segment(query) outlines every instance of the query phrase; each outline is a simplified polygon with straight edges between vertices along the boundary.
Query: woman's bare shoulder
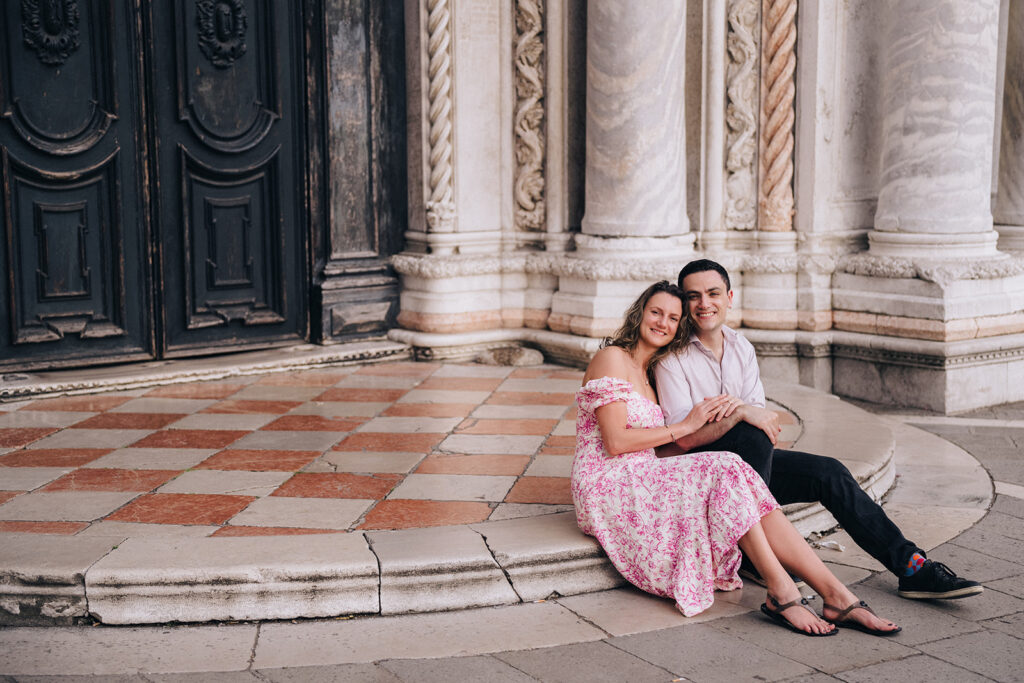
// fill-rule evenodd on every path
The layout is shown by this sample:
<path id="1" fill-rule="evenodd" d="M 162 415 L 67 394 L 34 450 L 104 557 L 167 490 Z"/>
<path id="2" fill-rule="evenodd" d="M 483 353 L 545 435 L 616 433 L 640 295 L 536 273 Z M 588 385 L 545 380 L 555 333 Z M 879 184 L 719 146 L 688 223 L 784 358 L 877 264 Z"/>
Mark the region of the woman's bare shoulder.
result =
<path id="1" fill-rule="evenodd" d="M 629 353 L 619 347 L 609 346 L 599 350 L 591 360 L 584 377 L 584 382 L 603 377 L 616 377 L 622 379 L 627 379 Z"/>

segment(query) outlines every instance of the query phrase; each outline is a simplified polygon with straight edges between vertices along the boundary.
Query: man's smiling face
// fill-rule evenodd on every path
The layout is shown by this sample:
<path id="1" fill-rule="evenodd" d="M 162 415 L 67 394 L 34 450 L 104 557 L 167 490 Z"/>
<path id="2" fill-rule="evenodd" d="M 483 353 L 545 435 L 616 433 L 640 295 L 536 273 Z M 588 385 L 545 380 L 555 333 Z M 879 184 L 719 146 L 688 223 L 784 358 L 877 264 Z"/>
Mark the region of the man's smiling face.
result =
<path id="1" fill-rule="evenodd" d="M 717 331 L 725 324 L 727 312 L 731 306 L 733 295 L 720 274 L 713 270 L 690 273 L 684 278 L 683 285 L 687 314 L 695 327 L 698 336 Z"/>

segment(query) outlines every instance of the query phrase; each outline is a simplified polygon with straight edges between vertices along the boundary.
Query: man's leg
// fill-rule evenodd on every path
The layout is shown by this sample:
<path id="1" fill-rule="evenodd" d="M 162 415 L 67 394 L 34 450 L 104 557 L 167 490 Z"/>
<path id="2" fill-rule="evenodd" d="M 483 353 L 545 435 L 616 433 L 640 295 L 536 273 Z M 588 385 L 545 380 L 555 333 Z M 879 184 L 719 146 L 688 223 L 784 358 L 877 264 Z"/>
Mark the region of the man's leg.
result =
<path id="1" fill-rule="evenodd" d="M 716 441 L 693 450 L 703 451 L 727 451 L 736 453 L 759 474 L 767 484 L 771 481 L 773 455 L 773 446 L 764 431 L 746 422 L 740 422 Z"/>

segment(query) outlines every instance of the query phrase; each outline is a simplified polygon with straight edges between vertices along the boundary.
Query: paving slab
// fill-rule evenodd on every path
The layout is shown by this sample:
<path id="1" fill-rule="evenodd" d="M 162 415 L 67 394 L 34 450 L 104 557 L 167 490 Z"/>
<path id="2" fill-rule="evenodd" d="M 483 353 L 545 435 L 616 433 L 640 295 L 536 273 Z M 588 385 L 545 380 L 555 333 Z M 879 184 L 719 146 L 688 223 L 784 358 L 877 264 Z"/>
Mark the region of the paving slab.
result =
<path id="1" fill-rule="evenodd" d="M 0 467 L 0 490 L 9 491 L 30 491 L 54 480 L 72 470 L 67 468 L 41 467 Z"/>
<path id="2" fill-rule="evenodd" d="M 379 666 L 392 674 L 395 681 L 404 681 L 420 683 L 450 683 L 454 681 L 486 681 L 490 683 L 536 683 L 537 679 L 492 656 L 470 656 L 444 659 L 440 660 L 432 659 L 391 660 L 383 662 Z"/>
<path id="3" fill-rule="evenodd" d="M 531 455 L 540 448 L 546 437 L 542 435 L 492 435 L 454 434 L 445 438 L 438 447 L 438 450 L 454 453 L 475 454 L 489 454 L 494 453 Z"/>
<path id="4" fill-rule="evenodd" d="M 561 595 L 571 595 L 616 587 L 623 584 L 624 580 L 611 563 L 595 539 L 581 533 L 576 524 L 575 512 L 564 512 L 547 516 L 487 522 L 469 525 L 472 530 L 480 534 L 497 562 L 508 577 L 520 598 L 525 601 L 543 599 L 554 593 Z"/>
<path id="5" fill-rule="evenodd" d="M 324 499 L 276 497 L 266 497 L 252 502 L 243 510 L 228 521 L 233 526 L 267 526 L 346 530 L 356 523 L 373 503 L 373 500 L 353 499 Z"/>
<path id="6" fill-rule="evenodd" d="M 99 536 L 119 538 L 124 540 L 130 537 L 149 537 L 172 538 L 176 537 L 197 538 L 208 536 L 220 527 L 203 525 L 185 525 L 102 521 L 94 523 L 76 535 L 78 538 Z"/>
<path id="7" fill-rule="evenodd" d="M 221 413 L 217 414 L 209 413 L 189 415 L 168 425 L 168 428 L 177 429 L 213 429 L 236 430 L 257 430 L 279 417 L 275 414 L 248 413 L 240 414 Z"/>
<path id="8" fill-rule="evenodd" d="M 184 472 L 160 487 L 155 492 L 164 493 L 223 494 L 262 497 L 270 494 L 294 474 L 290 472 L 262 472 L 207 470 L 193 470 Z"/>
<path id="9" fill-rule="evenodd" d="M 458 417 L 437 418 L 433 417 L 376 417 L 357 427 L 356 431 L 365 432 L 420 433 L 447 433 L 454 429 L 464 418 Z"/>
<path id="10" fill-rule="evenodd" d="M 104 517 L 141 494 L 140 492 L 59 491 L 50 493 L 37 491 L 18 496 L 0 506 L 0 519 L 5 520 L 32 521 L 91 521 Z"/>
<path id="11" fill-rule="evenodd" d="M 892 681 L 955 681 L 959 683 L 983 683 L 991 680 L 957 666 L 927 655 L 916 655 L 904 659 L 885 662 L 837 674 L 836 678 L 849 683 L 888 683 Z"/>
<path id="12" fill-rule="evenodd" d="M 980 621 L 979 624 L 985 628 L 992 630 L 999 631 L 1018 638 L 1024 638 L 1024 612 L 1017 612 L 1017 613 Z"/>
<path id="13" fill-rule="evenodd" d="M 130 447 L 115 450 L 82 466 L 89 468 L 142 469 L 181 470 L 192 468 L 216 453 L 219 449 L 171 448 L 135 448 Z"/>
<path id="14" fill-rule="evenodd" d="M 454 474 L 420 474 L 414 473 L 409 475 L 388 494 L 388 499 L 409 499 L 463 501 L 502 501 L 518 479 L 513 476 Z"/>
<path id="15" fill-rule="evenodd" d="M 479 534 L 466 526 L 452 526 L 396 531 L 367 532 L 366 536 L 380 566 L 380 612 L 385 615 L 515 603 L 521 601 Z"/>
<path id="16" fill-rule="evenodd" d="M 323 451 L 337 443 L 346 436 L 348 432 L 292 431 L 255 431 L 243 437 L 231 444 L 233 449 L 270 449 L 293 450 L 316 450 Z"/>
<path id="17" fill-rule="evenodd" d="M 71 428 L 60 431 L 31 443 L 27 448 L 32 449 L 49 448 L 121 448 L 137 442 L 154 431 L 146 429 L 75 429 Z"/>
<path id="18" fill-rule="evenodd" d="M 13 676 L 34 675 L 63 675 L 86 674 L 101 676 L 121 674 L 126 672 L 161 673 L 245 671 L 248 667 L 249 659 L 256 639 L 257 625 L 232 625 L 151 628 L 93 629 L 70 627 L 0 629 L 0 672 Z"/>
<path id="19" fill-rule="evenodd" d="M 85 577 L 87 570 L 101 558 L 110 552 L 115 544 L 110 539 L 96 538 L 61 537 L 32 534 L 0 534 L 0 621 L 7 621 L 9 617 L 17 617 L 20 623 L 30 623 L 36 619 L 47 620 L 68 619 L 85 616 L 87 612 Z M 0 667 L 0 673 L 10 673 L 5 668 Z"/>
<path id="20" fill-rule="evenodd" d="M 683 675 L 681 671 L 671 672 L 605 642 L 582 643 L 522 652 L 508 652 L 495 655 L 496 659 L 506 662 L 537 680 L 557 681 L 567 683 L 579 683 L 613 679 L 634 682 L 658 682 L 670 680 L 675 676 Z"/>
<path id="21" fill-rule="evenodd" d="M 257 672 L 263 680 L 272 683 L 402 683 L 400 679 L 378 664 L 370 663 L 368 664 L 348 664 L 325 666 L 300 666 L 288 668 L 272 669 L 262 669 Z"/>
<path id="22" fill-rule="evenodd" d="M 47 427 L 66 427 L 88 419 L 97 413 L 70 411 L 52 411 L 18 410 L 11 412 L 0 412 L 0 428 Z"/>
<path id="23" fill-rule="evenodd" d="M 400 452 L 355 452 L 331 451 L 326 453 L 302 470 L 304 471 L 348 472 L 357 473 L 406 473 L 410 471 L 426 456 L 422 453 Z"/>
<path id="24" fill-rule="evenodd" d="M 1024 681 L 1024 671 L 1021 666 L 1021 652 L 1024 647 L 1024 640 L 1001 632 L 988 630 L 960 637 L 921 645 L 920 649 L 927 654 L 975 673 L 999 681 Z"/>
<path id="25" fill-rule="evenodd" d="M 1024 569 L 1022 573 L 1015 576 L 1005 578 L 987 582 L 985 584 L 986 589 L 997 591 L 1017 598 L 1024 599 Z"/>
<path id="26" fill-rule="evenodd" d="M 252 667 L 259 670 L 282 667 L 376 662 L 381 660 L 456 657 L 514 650 L 521 650 L 603 639 L 606 634 L 559 605 L 552 603 L 531 603 L 510 607 L 481 608 L 431 614 L 418 614 L 340 621 L 301 622 L 297 624 L 263 624 Z"/>
<path id="27" fill-rule="evenodd" d="M 217 620 L 282 619 L 373 612 L 379 611 L 377 561 L 360 534 L 325 534 L 296 536 L 182 539 L 130 538 L 92 567 L 86 577 L 90 613 L 98 620 L 110 624 L 180 622 Z"/>
<path id="28" fill-rule="evenodd" d="M 499 521 L 507 519 L 515 519 L 527 517 L 540 516 L 570 511 L 574 511 L 574 506 L 562 504 L 560 505 L 542 504 L 522 503 L 500 503 L 495 509 L 487 520 L 492 521 Z"/>
<path id="29" fill-rule="evenodd" d="M 813 672 L 809 666 L 777 654 L 759 645 L 731 635 L 706 624 L 696 624 L 674 628 L 670 628 L 644 634 L 612 638 L 608 640 L 610 644 L 639 658 L 691 680 L 713 683 L 727 683 L 747 681 L 781 680 Z M 814 639 L 819 642 L 833 639 Z"/>

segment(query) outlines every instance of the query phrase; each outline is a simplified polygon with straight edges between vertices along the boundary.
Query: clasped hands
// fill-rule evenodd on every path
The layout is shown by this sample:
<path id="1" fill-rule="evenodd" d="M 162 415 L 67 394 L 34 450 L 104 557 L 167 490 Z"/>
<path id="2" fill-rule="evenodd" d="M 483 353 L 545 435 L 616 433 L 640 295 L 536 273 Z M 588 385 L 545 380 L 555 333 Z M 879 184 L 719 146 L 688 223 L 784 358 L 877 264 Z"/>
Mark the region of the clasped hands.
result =
<path id="1" fill-rule="evenodd" d="M 694 431 L 705 424 L 718 422 L 736 413 L 738 418 L 764 431 L 774 446 L 781 430 L 777 413 L 768 409 L 747 404 L 742 400 L 728 394 L 723 394 L 713 397 L 708 397 L 696 404 L 684 420 L 691 423 Z"/>

